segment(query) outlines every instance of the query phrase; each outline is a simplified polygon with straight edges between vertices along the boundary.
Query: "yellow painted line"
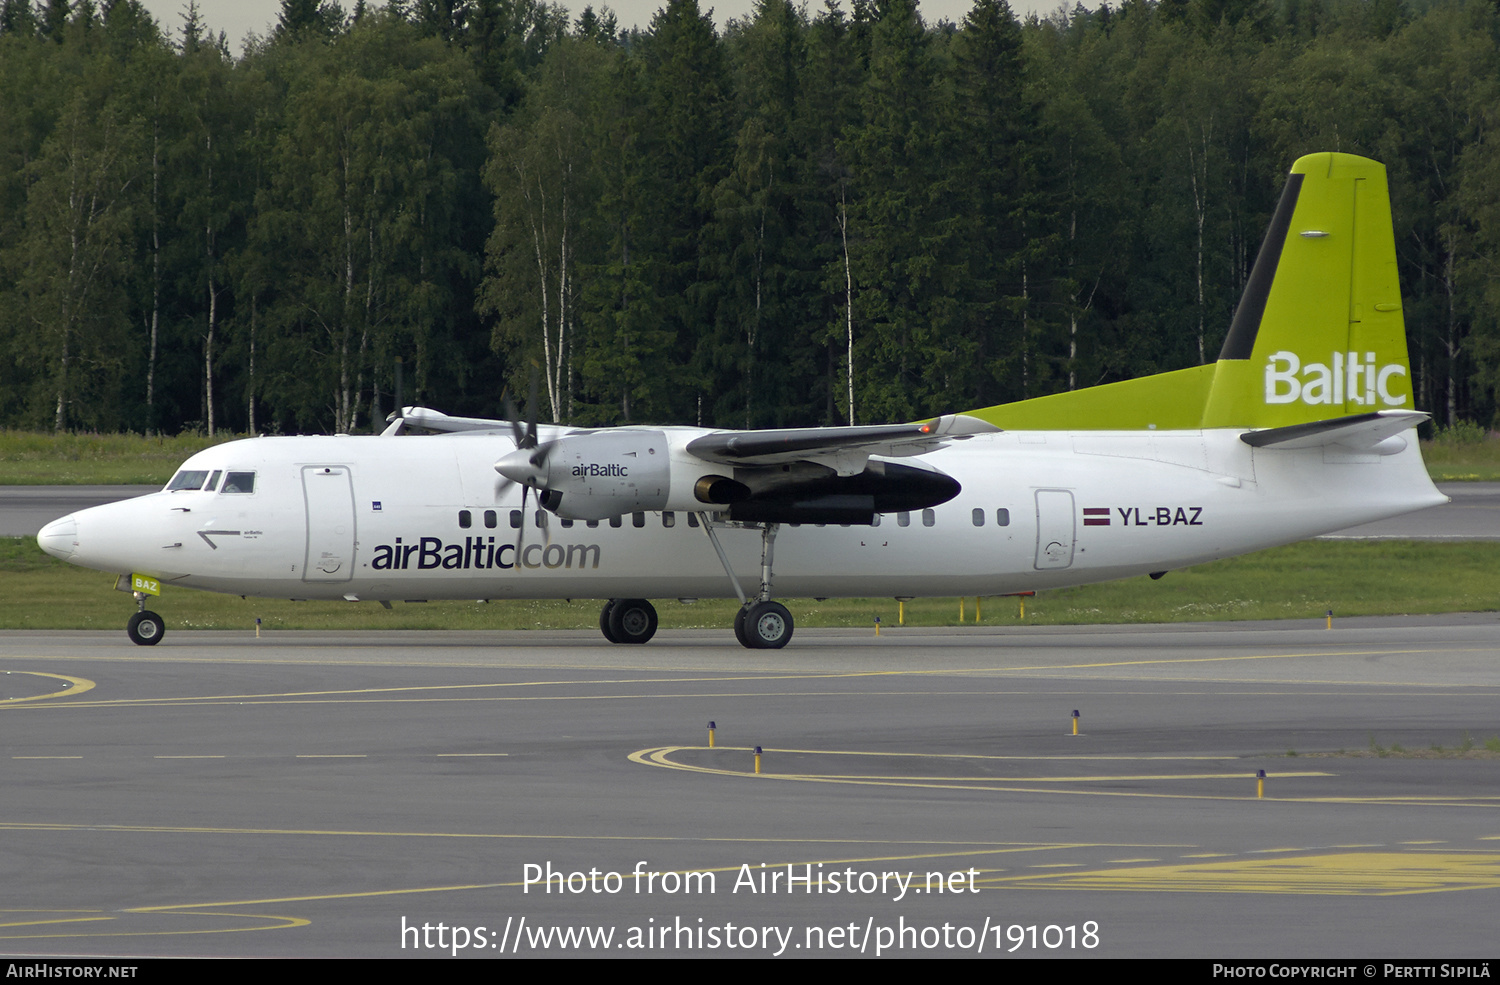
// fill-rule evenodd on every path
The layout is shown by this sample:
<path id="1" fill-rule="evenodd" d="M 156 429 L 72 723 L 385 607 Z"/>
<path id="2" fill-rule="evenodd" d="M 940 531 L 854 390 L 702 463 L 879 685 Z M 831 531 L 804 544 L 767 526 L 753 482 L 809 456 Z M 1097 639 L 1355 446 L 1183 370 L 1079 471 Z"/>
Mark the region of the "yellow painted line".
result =
<path id="1" fill-rule="evenodd" d="M 66 682 L 69 686 L 65 689 L 43 694 L 26 697 L 0 699 L 0 707 L 13 706 L 21 703 L 43 701 L 63 697 L 71 697 L 94 689 L 97 685 L 94 681 L 82 678 L 50 673 L 33 671 L 6 671 L 5 674 L 23 674 L 39 677 L 50 678 Z"/>
<path id="2" fill-rule="evenodd" d="M 205 913 L 195 912 L 198 908 L 153 908 L 123 909 L 120 914 L 130 915 L 157 914 L 172 916 L 210 918 L 220 921 L 234 919 L 263 921 L 257 925 L 243 926 L 221 926 L 203 929 L 102 930 L 54 933 L 0 933 L 0 940 L 26 940 L 72 938 L 178 936 L 289 929 L 310 925 L 311 921 L 301 917 L 240 913 Z M 113 915 L 91 919 L 112 922 L 125 920 L 125 916 Z M 49 922 L 60 924 L 74 922 L 66 919 Z M 35 926 L 45 926 L 48 922 L 38 922 Z"/>
<path id="3" fill-rule="evenodd" d="M 1500 858 L 1456 853 L 1426 855 L 1387 852 L 1326 854 L 1284 859 L 1248 859 L 1226 862 L 1158 866 L 1059 874 L 1007 876 L 993 881 L 1013 887 L 1099 891 L 1259 893 L 1296 895 L 1397 896 L 1463 890 L 1500 888 Z"/>
<path id="4" fill-rule="evenodd" d="M 897 751 L 823 750 L 763 747 L 763 751 L 787 754 L 857 756 L 889 758 L 949 759 L 997 761 L 1222 761 L 1240 758 L 1232 755 L 1142 755 L 1096 754 L 1018 755 L 1009 755 L 902 752 Z M 711 751 L 708 746 L 683 746 L 670 747 L 677 750 L 715 752 L 736 751 L 750 753 L 756 747 L 750 746 L 739 747 L 718 745 Z"/>
<path id="5" fill-rule="evenodd" d="M 1252 772 L 1201 774 L 1140 774 L 1057 776 L 934 776 L 912 775 L 854 775 L 807 773 L 781 773 L 763 770 L 762 775 L 795 777 L 808 780 L 822 780 L 898 782 L 912 781 L 919 782 L 970 783 L 999 782 L 1016 783 L 1023 782 L 1050 783 L 1137 781 L 1204 780 L 1243 780 L 1256 779 L 1256 774 Z M 1275 774 L 1273 778 L 1281 779 L 1337 776 L 1337 774 L 1317 772 Z M 755 775 L 747 769 L 740 772 L 746 775 Z M 725 771 L 711 770 L 717 774 Z"/>
<path id="6" fill-rule="evenodd" d="M 176 704 L 285 702 L 297 698 L 297 703 L 314 703 L 306 699 L 428 691 L 447 691 L 486 688 L 578 687 L 653 684 L 730 683 L 740 681 L 829 680 L 889 677 L 1005 676 L 1015 674 L 1141 666 L 1171 666 L 1192 664 L 1333 657 L 1410 655 L 1487 652 L 1484 648 L 1422 648 L 1416 649 L 1339 650 L 1185 658 L 1168 658 L 1009 667 L 984 667 L 807 674 L 673 677 L 637 679 L 561 680 L 481 683 L 462 685 L 434 685 L 253 694 L 116 699 L 73 705 L 69 707 L 132 705 L 149 706 Z M 661 698 L 692 697 L 744 697 L 744 693 L 734 692 L 720 695 L 666 694 L 607 696 L 545 696 L 538 700 L 595 700 L 618 697 Z M 78 694 L 95 686 L 90 680 L 43 674 L 78 683 L 81 689 L 10 701 L 39 701 L 65 694 Z M 427 665 L 335 661 L 324 665 L 394 666 L 418 669 Z M 1390 686 L 1449 687 L 1453 685 L 1421 682 L 1385 682 Z M 218 660 L 212 662 L 288 664 L 295 661 Z M 1350 682 L 1297 680 L 1286 684 L 1317 683 L 1336 685 Z M 428 699 L 363 699 L 368 700 L 491 700 L 470 698 Z M 175 656 L 166 662 L 201 662 Z M 789 696 L 782 692 L 767 692 L 764 696 Z M 826 692 L 808 692 L 807 696 L 828 696 Z M 64 659 L 53 656 L 39 656 L 35 659 Z M 862 697 L 870 692 L 849 692 Z M 450 666 L 471 667 L 476 665 L 460 664 Z M 1354 686 L 1371 686 L 1369 681 Z"/>
<path id="7" fill-rule="evenodd" d="M 436 838 L 497 840 L 540 840 L 688 844 L 811 845 L 923 845 L 955 849 L 949 854 L 967 854 L 962 849 L 1006 851 L 1078 847 L 1123 848 L 1165 848 L 1192 847 L 1172 844 L 1017 842 L 993 841 L 963 841 L 908 839 L 673 836 L 532 834 L 483 832 L 427 832 L 326 829 L 295 829 L 125 825 L 39 822 L 0 822 L 0 831 L 113 832 L 117 833 L 369 837 Z"/>
<path id="8" fill-rule="evenodd" d="M 57 917 L 35 920 L 12 921 L 0 923 L 0 928 L 9 928 L 66 923 L 105 921 L 115 919 L 110 916 L 89 916 L 87 917 Z"/>
<path id="9" fill-rule="evenodd" d="M 1056 787 L 998 786 L 993 784 L 1093 782 L 1110 781 L 1128 778 L 1116 776 L 1088 777 L 1016 778 L 982 777 L 961 780 L 936 777 L 850 777 L 814 774 L 765 772 L 756 774 L 745 768 L 727 769 L 682 764 L 670 758 L 675 753 L 686 750 L 700 750 L 704 747 L 667 746 L 641 750 L 628 754 L 627 759 L 632 762 L 688 772 L 760 780 L 786 780 L 846 784 L 1001 792 L 1059 793 L 1079 795 L 1176 799 L 1205 799 L 1236 800 L 1255 799 L 1251 795 L 1239 796 L 1201 794 L 1176 794 L 1135 791 L 1071 790 Z M 1254 777 L 1250 772 L 1208 776 L 1243 781 Z M 1332 774 L 1311 773 L 1307 774 L 1276 774 L 1284 778 L 1299 776 L 1326 776 Z M 1164 774 L 1157 779 L 1168 780 L 1180 777 Z"/>

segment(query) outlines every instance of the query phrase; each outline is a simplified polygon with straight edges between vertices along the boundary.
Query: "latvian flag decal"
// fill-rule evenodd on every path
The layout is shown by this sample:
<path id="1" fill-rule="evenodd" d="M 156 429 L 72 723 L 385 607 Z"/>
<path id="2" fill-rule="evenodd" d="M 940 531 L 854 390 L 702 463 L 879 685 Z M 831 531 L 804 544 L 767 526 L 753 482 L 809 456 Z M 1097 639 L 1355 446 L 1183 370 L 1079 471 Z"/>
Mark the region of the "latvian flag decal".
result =
<path id="1" fill-rule="evenodd" d="M 1085 526 L 1110 526 L 1110 508 L 1091 508 L 1085 507 L 1083 511 L 1084 518 L 1083 522 Z"/>

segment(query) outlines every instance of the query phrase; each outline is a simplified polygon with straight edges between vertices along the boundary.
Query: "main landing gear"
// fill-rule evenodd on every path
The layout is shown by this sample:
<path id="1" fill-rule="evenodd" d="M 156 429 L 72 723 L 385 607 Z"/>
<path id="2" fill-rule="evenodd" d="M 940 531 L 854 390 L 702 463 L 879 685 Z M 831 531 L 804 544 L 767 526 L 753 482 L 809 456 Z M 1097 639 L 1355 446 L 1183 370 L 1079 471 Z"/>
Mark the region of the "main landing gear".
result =
<path id="1" fill-rule="evenodd" d="M 160 615 L 145 608 L 145 596 L 137 593 L 138 612 L 131 617 L 127 624 L 127 635 L 134 644 L 142 646 L 154 646 L 163 638 L 165 630 L 164 621 Z"/>
<path id="2" fill-rule="evenodd" d="M 734 621 L 734 629 L 737 640 L 747 648 L 780 649 L 790 641 L 793 631 L 793 619 L 786 607 L 770 599 L 775 537 L 780 524 L 769 522 L 762 525 L 762 574 L 760 590 L 755 600 L 747 599 L 711 526 L 707 514 L 699 513 L 700 524 L 711 541 L 741 603 Z"/>
<path id="3" fill-rule="evenodd" d="M 603 608 L 600 615 L 600 627 L 603 634 L 610 642 L 624 644 L 644 644 L 652 638 L 658 626 L 658 617 L 656 611 L 649 601 L 642 599 L 612 599 Z"/>
<path id="4" fill-rule="evenodd" d="M 758 649 L 780 649 L 790 641 L 794 627 L 792 615 L 785 606 L 771 599 L 771 580 L 775 537 L 779 524 L 770 522 L 761 525 L 762 541 L 762 576 L 760 590 L 755 599 L 746 598 L 713 529 L 708 514 L 699 512 L 699 523 L 712 543 L 741 603 L 734 619 L 734 634 L 743 647 Z M 612 599 L 600 611 L 600 630 L 611 643 L 640 644 L 649 641 L 655 633 L 658 623 L 657 613 L 651 603 L 643 599 Z"/>

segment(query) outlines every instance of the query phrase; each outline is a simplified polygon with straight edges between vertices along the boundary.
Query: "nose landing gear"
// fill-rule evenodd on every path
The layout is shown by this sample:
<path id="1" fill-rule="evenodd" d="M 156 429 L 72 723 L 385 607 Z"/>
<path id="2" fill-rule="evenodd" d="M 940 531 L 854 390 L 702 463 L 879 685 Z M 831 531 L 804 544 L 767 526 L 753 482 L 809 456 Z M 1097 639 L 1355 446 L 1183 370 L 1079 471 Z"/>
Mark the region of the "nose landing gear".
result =
<path id="1" fill-rule="evenodd" d="M 163 638 L 165 630 L 164 621 L 160 615 L 145 608 L 145 594 L 136 593 L 138 612 L 131 617 L 127 624 L 127 635 L 134 644 L 142 646 L 154 646 Z"/>

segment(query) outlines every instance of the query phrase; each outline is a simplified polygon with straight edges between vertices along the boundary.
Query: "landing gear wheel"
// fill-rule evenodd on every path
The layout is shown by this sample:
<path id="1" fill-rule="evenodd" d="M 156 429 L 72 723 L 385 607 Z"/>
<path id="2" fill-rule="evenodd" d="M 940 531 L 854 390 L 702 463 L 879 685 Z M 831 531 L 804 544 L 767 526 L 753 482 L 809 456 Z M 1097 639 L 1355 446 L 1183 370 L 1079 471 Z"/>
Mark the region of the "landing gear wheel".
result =
<path id="1" fill-rule="evenodd" d="M 739 608 L 736 612 L 733 625 L 735 636 L 738 641 L 743 647 L 750 648 L 755 647 L 747 636 L 745 630 L 745 619 L 750 604 L 748 603 Z"/>
<path id="2" fill-rule="evenodd" d="M 778 649 L 784 647 L 791 638 L 793 630 L 793 621 L 790 612 L 782 605 L 773 601 L 754 602 L 745 612 L 743 635 L 751 648 Z"/>
<path id="3" fill-rule="evenodd" d="M 148 610 L 142 610 L 133 615 L 127 623 L 127 635 L 133 643 L 143 646 L 154 646 L 162 639 L 165 630 L 164 621 L 158 614 Z"/>
<path id="4" fill-rule="evenodd" d="M 621 642 L 614 634 L 610 627 L 611 615 L 619 600 L 611 599 L 604 606 L 601 611 L 599 623 L 601 632 L 610 643 L 617 643 Z"/>
<path id="5" fill-rule="evenodd" d="M 658 626 L 658 618 L 655 608 L 645 599 L 622 599 L 613 601 L 609 610 L 609 633 L 613 641 L 624 644 L 643 644 L 652 638 Z"/>

